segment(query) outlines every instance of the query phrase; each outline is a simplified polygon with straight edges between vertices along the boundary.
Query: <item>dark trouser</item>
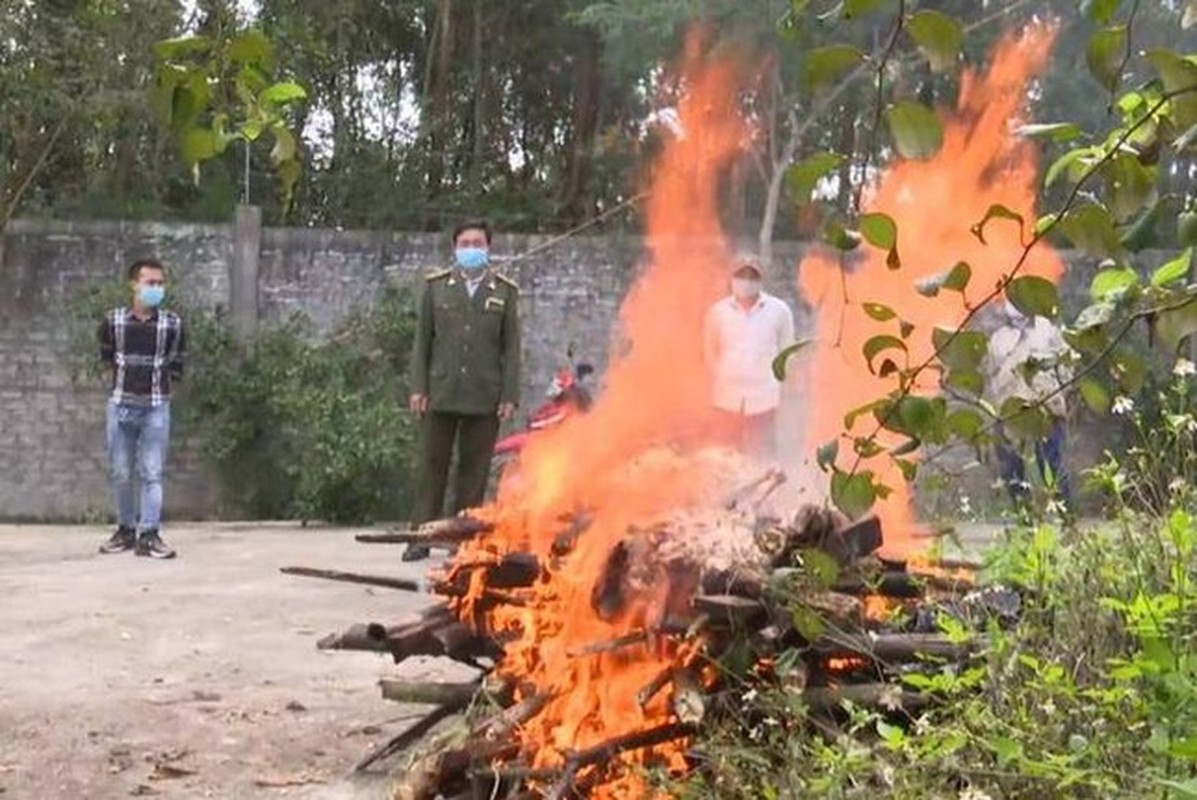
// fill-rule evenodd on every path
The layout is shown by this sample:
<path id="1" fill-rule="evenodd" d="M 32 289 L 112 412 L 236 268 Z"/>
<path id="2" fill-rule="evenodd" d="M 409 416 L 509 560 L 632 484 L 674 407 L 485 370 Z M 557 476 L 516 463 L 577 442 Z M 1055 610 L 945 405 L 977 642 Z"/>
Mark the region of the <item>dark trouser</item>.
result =
<path id="1" fill-rule="evenodd" d="M 1066 425 L 1063 419 L 1055 418 L 1046 437 L 1035 443 L 1035 457 L 1040 474 L 1046 484 L 1051 478 L 1057 495 L 1071 511 L 1072 497 L 1070 479 L 1064 467 L 1063 455 L 1066 433 Z M 1001 478 L 1014 502 L 1019 505 L 1030 500 L 1030 491 L 1026 479 L 1023 455 L 1005 438 L 1004 433 L 1000 433 L 995 447 Z"/>
<path id="2" fill-rule="evenodd" d="M 432 412 L 424 416 L 421 428 L 421 453 L 418 484 L 411 522 L 414 526 L 443 517 L 449 469 L 455 443 L 458 455 L 453 514 L 481 505 L 485 497 L 492 456 L 499 428 L 497 414 L 478 415 Z"/>
<path id="3" fill-rule="evenodd" d="M 727 432 L 727 444 L 738 449 L 745 454 L 760 458 L 771 458 L 774 454 L 776 443 L 776 413 L 772 410 L 757 414 L 743 414 L 719 410 L 720 428 Z"/>

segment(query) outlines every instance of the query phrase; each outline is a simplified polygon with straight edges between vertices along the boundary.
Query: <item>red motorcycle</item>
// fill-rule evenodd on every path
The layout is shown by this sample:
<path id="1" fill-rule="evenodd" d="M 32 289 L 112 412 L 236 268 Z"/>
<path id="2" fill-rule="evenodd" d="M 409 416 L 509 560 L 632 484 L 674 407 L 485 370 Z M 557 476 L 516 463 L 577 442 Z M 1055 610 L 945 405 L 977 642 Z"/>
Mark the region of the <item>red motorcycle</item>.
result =
<path id="1" fill-rule="evenodd" d="M 538 432 L 555 426 L 572 416 L 588 411 L 592 403 L 592 397 L 582 382 L 595 371 L 590 364 L 582 363 L 572 368 L 564 368 L 556 373 L 546 393 L 548 399 L 531 413 L 524 429 L 500 439 L 495 445 L 492 473 L 499 471 L 522 451 L 529 438 Z"/>

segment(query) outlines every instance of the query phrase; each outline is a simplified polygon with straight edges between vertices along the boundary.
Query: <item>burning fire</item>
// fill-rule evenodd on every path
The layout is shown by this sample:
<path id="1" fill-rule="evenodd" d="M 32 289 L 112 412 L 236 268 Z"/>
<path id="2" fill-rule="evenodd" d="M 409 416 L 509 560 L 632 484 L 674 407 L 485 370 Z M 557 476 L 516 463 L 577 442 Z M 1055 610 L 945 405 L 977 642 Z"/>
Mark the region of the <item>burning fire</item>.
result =
<path id="1" fill-rule="evenodd" d="M 506 654 L 496 671 L 514 684 L 517 698 L 547 696 L 543 710 L 524 724 L 518 738 L 533 767 L 561 765 L 566 754 L 669 722 L 674 712 L 664 691 L 642 704 L 636 694 L 669 669 L 686 663 L 695 653 L 652 639 L 598 653 L 587 646 L 654 628 L 662 598 L 642 597 L 612 621 L 601 619 L 592 605 L 592 593 L 612 550 L 633 526 L 675 510 L 708 506 L 729 487 L 719 458 L 673 448 L 679 442 L 695 444 L 710 433 L 707 375 L 702 366 L 701 327 L 706 307 L 725 290 L 729 252 L 718 218 L 719 179 L 748 139 L 739 99 L 751 73 L 737 56 L 710 57 L 705 41 L 691 36 L 681 62 L 678 111 L 681 133 L 667 142 L 653 172 L 647 218 L 650 261 L 621 308 L 621 329 L 628 348 L 613 359 L 596 408 L 532 439 L 519 461 L 520 481 L 505 481 L 495 504 L 474 514 L 493 524 L 493 531 L 463 546 L 461 562 L 517 551 L 535 553 L 548 572 L 521 605 L 485 604 L 483 572 L 478 571 L 459 609 L 463 617 L 502 637 Z M 888 303 L 928 340 L 912 343 L 912 359 L 927 353 L 931 324 L 958 322 L 963 312 L 950 302 L 932 302 L 914 294 L 913 281 L 964 258 L 974 266 L 974 286 L 989 286 L 1013 264 L 1018 241 L 1013 230 L 994 225 L 989 248 L 980 247 L 967 231 L 991 203 L 1000 202 L 1029 215 L 1033 208 L 1034 153 L 1011 138 L 1005 124 L 1020 106 L 1030 74 L 1043 64 L 1052 36 L 1040 30 L 1000 45 L 989 75 L 965 77 L 959 110 L 949 121 L 943 153 L 933 162 L 899 164 L 882 180 L 869 204 L 899 219 L 906 267 L 891 275 L 873 254 L 847 278 L 848 298 Z M 842 337 L 837 331 L 835 263 L 815 256 L 802 265 L 802 288 L 823 307 L 815 368 L 822 386 L 835 386 L 835 392 L 815 392 L 814 442 L 837 435 L 844 413 L 889 388 L 867 375 L 858 349 L 874 328 L 849 305 Z M 622 768 L 590 795 L 609 799 L 647 796 L 648 792 L 633 767 L 644 763 L 683 769 L 685 742 L 676 741 L 622 754 Z M 891 482 L 897 490 L 882 509 L 887 531 L 902 532 L 912 523 L 900 478 Z M 567 557 L 554 556 L 554 543 L 581 514 L 588 523 Z M 1053 254 L 1042 250 L 1027 265 L 1031 273 L 1056 277 L 1061 266 Z M 951 217 L 936 218 L 940 209 L 952 209 Z"/>
<path id="2" fill-rule="evenodd" d="M 979 302 L 1017 264 L 1023 249 L 1017 224 L 996 219 L 985 228 L 984 245 L 969 230 L 997 202 L 1021 214 L 1028 228 L 1035 219 L 1037 160 L 1035 146 L 1012 133 L 1022 120 L 1030 80 L 1045 66 L 1055 34 L 1054 27 L 1028 27 L 1021 35 L 1007 34 L 996 46 L 988 72 L 964 72 L 956 109 L 940 113 L 944 128 L 943 147 L 928 161 L 900 161 L 887 168 L 864 202 L 867 211 L 886 213 L 897 222 L 901 269 L 889 271 L 884 252 L 862 244 L 859 259 L 842 270 L 835 256 L 821 251 L 803 259 L 798 275 L 801 292 L 817 309 L 817 345 L 811 369 L 823 386 L 835 386 L 835 392 L 814 392 L 807 451 L 842 434 L 845 414 L 887 395 L 897 385 L 892 377 L 884 379 L 871 374 L 861 350 L 867 340 L 880 333 L 898 335 L 898 319 L 883 324 L 868 317 L 862 304 L 881 303 L 915 328 L 907 341 L 909 366 L 919 365 L 934 352 L 931 335 L 934 326 L 958 327 L 969 311 L 956 292 L 944 291 L 932 299 L 917 293 L 916 284 L 963 261 L 969 263 L 973 275 L 964 295 L 966 302 Z M 918 529 L 911 511 L 909 490 L 898 468 L 883 456 L 865 463 L 894 492 L 876 505 L 891 549 L 908 552 L 919 548 L 907 538 Z M 1059 280 L 1064 266 L 1052 248 L 1041 243 L 1032 250 L 1020 273 Z M 852 436 L 871 434 L 875 421 L 870 413 L 857 418 Z M 926 373 L 916 387 L 921 393 L 936 395 L 935 375 Z M 851 468 L 849 447 L 841 447 L 840 468 Z M 898 445 L 900 436 L 879 439 L 884 445 Z M 905 367 L 895 349 L 888 352 Z"/>

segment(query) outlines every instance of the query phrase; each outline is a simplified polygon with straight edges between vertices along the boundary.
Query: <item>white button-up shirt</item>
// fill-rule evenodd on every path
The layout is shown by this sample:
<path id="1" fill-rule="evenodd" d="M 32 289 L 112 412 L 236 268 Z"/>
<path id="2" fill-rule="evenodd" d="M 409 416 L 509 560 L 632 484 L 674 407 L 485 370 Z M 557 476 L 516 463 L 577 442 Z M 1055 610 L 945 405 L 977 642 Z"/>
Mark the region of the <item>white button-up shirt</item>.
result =
<path id="1" fill-rule="evenodd" d="M 706 357 L 713 374 L 713 405 L 722 410 L 750 415 L 774 411 L 781 403 L 782 385 L 772 373 L 772 362 L 779 352 L 794 342 L 794 318 L 786 302 L 763 291 L 752 306 L 746 308 L 733 297 L 727 297 L 712 305 L 706 315 L 704 345 Z"/>

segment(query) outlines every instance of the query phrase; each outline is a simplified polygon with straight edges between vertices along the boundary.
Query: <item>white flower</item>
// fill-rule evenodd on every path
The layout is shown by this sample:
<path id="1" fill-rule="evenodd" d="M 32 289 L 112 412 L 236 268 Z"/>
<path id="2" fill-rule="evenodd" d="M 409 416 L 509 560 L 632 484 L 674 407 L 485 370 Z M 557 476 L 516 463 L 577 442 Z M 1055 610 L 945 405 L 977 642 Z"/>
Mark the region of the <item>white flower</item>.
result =
<path id="1" fill-rule="evenodd" d="M 755 700 L 758 695 L 756 688 L 751 688 L 741 696 L 744 703 L 751 703 Z"/>
<path id="2" fill-rule="evenodd" d="M 969 495 L 961 495 L 959 499 L 959 511 L 962 515 L 969 516 L 972 512 L 971 501 Z"/>
<path id="3" fill-rule="evenodd" d="M 780 721 L 770 716 L 769 717 L 765 717 L 762 721 L 764 725 L 771 726 L 776 726 L 780 725 Z"/>
<path id="4" fill-rule="evenodd" d="M 1185 377 L 1197 374 L 1197 366 L 1190 360 L 1183 358 L 1179 358 L 1174 365 L 1173 374 L 1178 377 Z"/>
<path id="5" fill-rule="evenodd" d="M 1039 706 L 1040 709 L 1045 715 L 1050 716 L 1054 714 L 1056 710 L 1056 706 L 1054 705 L 1053 701 L 1049 699 Z"/>
<path id="6" fill-rule="evenodd" d="M 962 791 L 958 796 L 958 800 L 992 800 L 992 797 L 984 791 L 970 787 Z"/>
<path id="7" fill-rule="evenodd" d="M 1115 414 L 1124 415 L 1134 410 L 1134 402 L 1131 398 L 1123 396 L 1119 396 L 1114 399 L 1111 410 Z"/>
<path id="8" fill-rule="evenodd" d="M 1178 477 L 1171 481 L 1168 488 L 1172 494 L 1179 494 L 1185 488 L 1186 482 L 1184 478 Z"/>

